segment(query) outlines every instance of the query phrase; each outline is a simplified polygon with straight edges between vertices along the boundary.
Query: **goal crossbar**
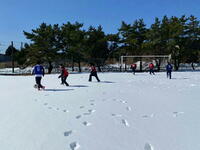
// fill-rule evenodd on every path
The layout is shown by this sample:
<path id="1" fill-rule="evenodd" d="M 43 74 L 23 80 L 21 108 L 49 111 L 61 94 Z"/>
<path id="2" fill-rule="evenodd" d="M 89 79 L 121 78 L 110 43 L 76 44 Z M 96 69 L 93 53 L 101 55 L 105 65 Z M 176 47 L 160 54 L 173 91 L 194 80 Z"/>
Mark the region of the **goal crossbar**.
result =
<path id="1" fill-rule="evenodd" d="M 122 67 L 123 65 L 124 58 L 142 58 L 140 59 L 145 58 L 163 58 L 168 60 L 169 62 L 171 59 L 171 55 L 131 55 L 133 56 L 129 55 L 130 56 L 120 56 L 121 69 L 122 68 L 124 67 Z"/>
<path id="2" fill-rule="evenodd" d="M 132 58 L 168 58 L 171 56 L 169 55 L 135 55 L 131 56 L 121 56 L 121 58 L 129 57 Z"/>

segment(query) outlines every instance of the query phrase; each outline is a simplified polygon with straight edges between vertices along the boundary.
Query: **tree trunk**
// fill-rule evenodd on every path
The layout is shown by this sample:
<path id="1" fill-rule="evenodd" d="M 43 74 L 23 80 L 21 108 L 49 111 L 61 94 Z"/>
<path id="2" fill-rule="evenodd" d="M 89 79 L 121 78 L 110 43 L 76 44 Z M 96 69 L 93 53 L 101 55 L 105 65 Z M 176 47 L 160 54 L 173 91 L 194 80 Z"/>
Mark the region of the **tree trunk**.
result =
<path id="1" fill-rule="evenodd" d="M 82 72 L 81 67 L 81 62 L 80 61 L 78 62 L 79 72 Z"/>
<path id="2" fill-rule="evenodd" d="M 156 60 L 157 71 L 159 72 L 160 70 L 160 59 Z"/>
<path id="3" fill-rule="evenodd" d="M 142 72 L 142 59 L 140 59 L 140 72 Z"/>
<path id="4" fill-rule="evenodd" d="M 176 72 L 179 68 L 179 60 L 178 59 L 174 59 L 175 70 Z"/>
<path id="5" fill-rule="evenodd" d="M 48 70 L 48 74 L 52 74 L 51 73 L 53 69 L 52 62 L 50 60 L 48 63 L 49 65 Z"/>
<path id="6" fill-rule="evenodd" d="M 192 61 L 191 66 L 194 71 L 195 70 L 194 63 Z"/>
<path id="7" fill-rule="evenodd" d="M 72 71 L 74 71 L 74 60 L 72 60 Z"/>

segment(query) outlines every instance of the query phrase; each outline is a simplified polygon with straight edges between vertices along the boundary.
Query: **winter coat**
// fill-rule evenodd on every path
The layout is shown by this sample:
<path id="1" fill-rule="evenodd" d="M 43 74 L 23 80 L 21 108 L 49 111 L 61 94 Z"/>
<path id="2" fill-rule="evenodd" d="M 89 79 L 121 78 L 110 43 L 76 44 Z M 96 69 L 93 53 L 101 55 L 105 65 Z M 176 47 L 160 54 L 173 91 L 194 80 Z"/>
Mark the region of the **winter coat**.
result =
<path id="1" fill-rule="evenodd" d="M 131 67 L 131 69 L 136 69 L 137 65 L 136 64 L 132 64 Z"/>
<path id="2" fill-rule="evenodd" d="M 61 67 L 61 76 L 60 74 L 59 78 L 62 77 L 67 77 L 69 74 L 67 70 L 66 68 L 65 70 L 64 66 L 62 69 Z"/>
<path id="3" fill-rule="evenodd" d="M 169 65 L 166 65 L 166 70 L 168 71 L 172 71 L 173 67 L 171 64 L 167 64 Z"/>
<path id="4" fill-rule="evenodd" d="M 35 64 L 32 74 L 35 74 L 36 77 L 40 77 L 44 76 L 45 72 L 43 66 L 38 64 L 36 66 Z"/>
<path id="5" fill-rule="evenodd" d="M 154 64 L 152 62 L 150 65 L 149 63 L 149 68 L 152 69 L 154 68 Z"/>

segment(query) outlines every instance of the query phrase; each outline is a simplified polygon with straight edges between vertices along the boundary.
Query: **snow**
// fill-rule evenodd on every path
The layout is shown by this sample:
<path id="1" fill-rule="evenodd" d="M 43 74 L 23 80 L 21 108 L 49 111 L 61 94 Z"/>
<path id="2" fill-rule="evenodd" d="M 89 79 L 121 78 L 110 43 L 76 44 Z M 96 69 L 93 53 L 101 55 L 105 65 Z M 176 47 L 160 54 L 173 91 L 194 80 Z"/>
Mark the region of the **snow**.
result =
<path id="1" fill-rule="evenodd" d="M 69 88 L 61 85 L 57 75 L 46 75 L 41 82 L 46 86 L 46 91 L 39 91 L 33 88 L 34 82 L 34 76 L 0 76 L 0 81 L 1 85 L 0 89 L 1 93 L 0 104 L 0 148 L 3 150 L 200 150 L 200 122 L 199 118 L 200 112 L 200 103 L 199 99 L 200 83 L 200 72 L 173 72 L 171 80 L 167 79 L 165 73 L 158 73 L 154 76 L 147 73 L 139 73 L 135 75 L 128 73 L 98 73 L 101 82 L 99 84 L 94 77 L 92 82 L 88 82 L 89 73 L 77 74 L 70 74 L 67 80 L 70 85 Z"/>

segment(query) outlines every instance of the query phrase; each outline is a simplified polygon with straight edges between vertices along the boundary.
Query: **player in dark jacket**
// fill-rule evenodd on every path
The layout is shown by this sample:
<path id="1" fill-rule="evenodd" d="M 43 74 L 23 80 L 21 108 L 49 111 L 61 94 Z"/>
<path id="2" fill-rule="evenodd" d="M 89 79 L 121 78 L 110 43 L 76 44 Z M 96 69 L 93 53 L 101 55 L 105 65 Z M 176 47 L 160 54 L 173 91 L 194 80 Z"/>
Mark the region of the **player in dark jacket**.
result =
<path id="1" fill-rule="evenodd" d="M 36 85 L 34 87 L 38 88 L 39 91 L 41 87 L 43 90 L 45 88 L 41 83 L 42 75 L 43 77 L 45 73 L 44 68 L 40 63 L 39 60 L 35 66 L 34 66 L 32 74 L 36 75 L 35 76 Z"/>
<path id="2" fill-rule="evenodd" d="M 60 65 L 61 74 L 60 75 L 58 78 L 61 78 L 61 84 L 65 84 L 66 86 L 70 86 L 69 85 L 66 81 L 67 78 L 69 74 L 66 68 L 62 65 Z"/>
<path id="3" fill-rule="evenodd" d="M 92 66 L 90 68 L 91 70 L 89 78 L 89 82 L 93 81 L 92 80 L 92 76 L 95 76 L 98 82 L 100 82 L 100 81 L 97 75 L 96 66 L 95 68 L 94 64 L 89 64 Z"/>
<path id="4" fill-rule="evenodd" d="M 167 65 L 166 64 L 167 77 L 167 78 L 171 79 L 171 75 L 173 67 L 170 63 L 169 61 Z"/>

